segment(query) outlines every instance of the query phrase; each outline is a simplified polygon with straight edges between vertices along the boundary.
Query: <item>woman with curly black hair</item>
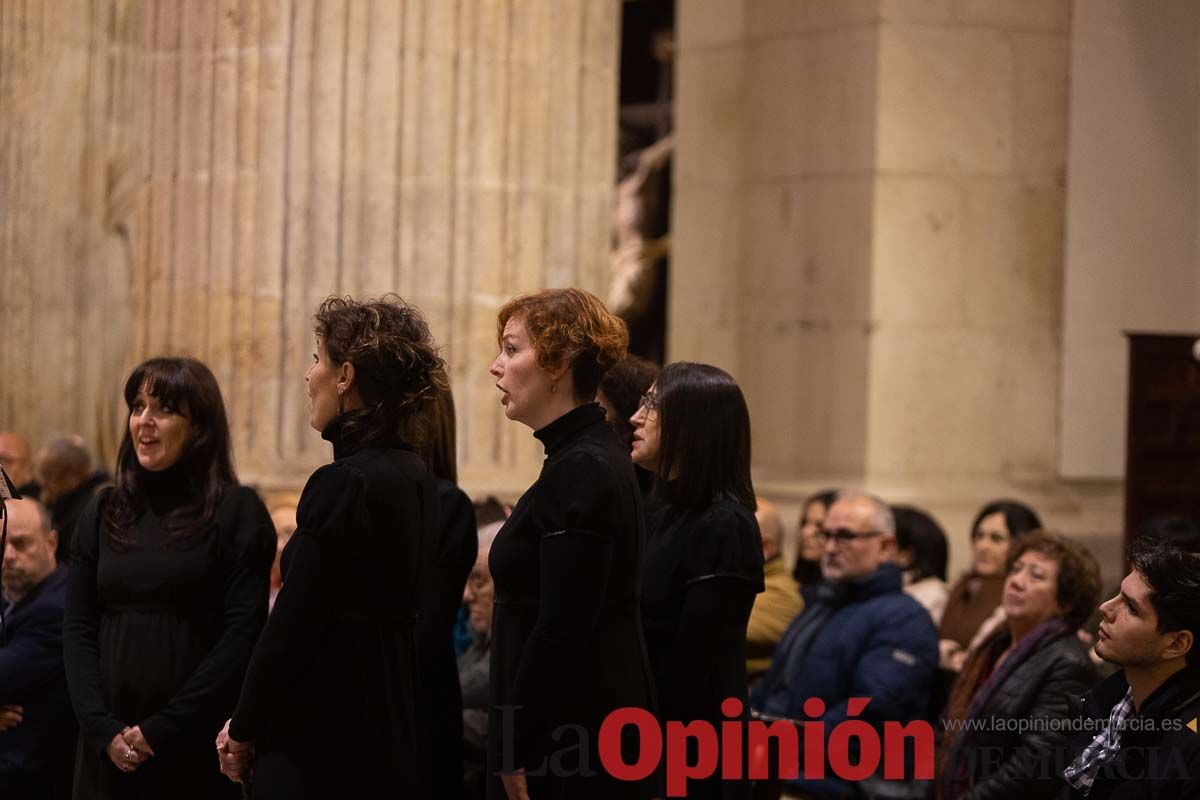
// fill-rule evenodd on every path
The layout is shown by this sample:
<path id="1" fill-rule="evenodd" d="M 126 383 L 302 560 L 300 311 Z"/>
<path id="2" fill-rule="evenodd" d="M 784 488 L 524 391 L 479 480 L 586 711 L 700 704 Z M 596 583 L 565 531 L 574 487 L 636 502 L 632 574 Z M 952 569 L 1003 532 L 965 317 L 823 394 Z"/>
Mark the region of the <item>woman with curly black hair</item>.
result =
<path id="1" fill-rule="evenodd" d="M 210 749 L 213 734 L 232 710 L 253 646 L 265 620 L 274 541 L 270 516 L 253 490 L 238 486 L 231 459 L 229 427 L 218 383 L 206 365 L 189 358 L 153 358 L 135 368 L 124 386 L 129 418 L 119 451 L 114 486 L 97 494 L 81 516 L 74 539 L 64 629 L 65 664 L 73 705 L 82 729 L 73 790 L 77 798 L 219 798 L 239 795 L 219 774 Z"/>
<path id="2" fill-rule="evenodd" d="M 433 481 L 408 434 L 413 419 L 445 386 L 445 369 L 421 313 L 391 295 L 380 300 L 327 299 L 316 312 L 317 353 L 306 375 L 310 425 L 332 444 L 334 460 L 311 475 L 297 508 L 297 528 L 282 556 L 283 585 L 250 662 L 237 707 L 217 741 L 222 770 L 236 781 L 253 778 L 255 798 L 424 797 L 417 742 L 415 621 L 423 540 L 436 535 L 437 496 Z"/>

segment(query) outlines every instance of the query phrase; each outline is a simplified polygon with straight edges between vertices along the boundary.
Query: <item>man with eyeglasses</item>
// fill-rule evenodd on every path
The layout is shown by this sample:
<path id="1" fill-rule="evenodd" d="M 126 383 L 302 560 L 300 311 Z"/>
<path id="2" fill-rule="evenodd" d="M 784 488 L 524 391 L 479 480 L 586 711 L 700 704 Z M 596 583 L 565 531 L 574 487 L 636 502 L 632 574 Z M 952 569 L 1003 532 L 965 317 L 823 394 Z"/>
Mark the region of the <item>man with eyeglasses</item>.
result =
<path id="1" fill-rule="evenodd" d="M 824 580 L 814 599 L 792 623 L 776 648 L 768 675 L 750 701 L 761 717 L 817 721 L 802 710 L 805 700 L 818 697 L 824 704 L 825 753 L 829 754 L 829 739 L 836 726 L 849 718 L 848 700 L 866 697 L 870 702 L 857 718 L 872 724 L 881 734 L 885 720 L 904 724 L 925 717 L 938 658 L 938 636 L 928 614 L 918 602 L 904 593 L 901 571 L 892 561 L 896 551 L 895 521 L 888 504 L 865 492 L 841 492 L 828 509 L 819 535 L 823 543 L 821 569 Z M 923 788 L 885 781 L 878 775 L 855 785 L 839 780 L 827 765 L 824 779 L 802 779 L 786 784 L 784 796 L 823 798 L 920 796 Z M 850 753 L 850 762 L 857 763 L 858 753 Z"/>

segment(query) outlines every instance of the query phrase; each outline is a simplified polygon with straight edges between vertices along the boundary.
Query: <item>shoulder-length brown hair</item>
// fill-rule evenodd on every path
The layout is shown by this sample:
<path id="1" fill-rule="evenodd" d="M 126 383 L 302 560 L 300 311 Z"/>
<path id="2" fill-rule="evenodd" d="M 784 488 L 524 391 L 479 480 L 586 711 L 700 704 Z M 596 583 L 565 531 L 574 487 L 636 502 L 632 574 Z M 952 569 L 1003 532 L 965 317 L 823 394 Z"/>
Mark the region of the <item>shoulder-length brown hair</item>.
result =
<path id="1" fill-rule="evenodd" d="M 439 353 L 422 313 L 392 293 L 377 299 L 356 300 L 350 297 L 331 297 L 324 301 L 315 314 L 314 331 L 321 340 L 332 363 L 338 365 L 349 362 L 355 367 L 354 383 L 365 406 L 342 414 L 342 439 L 353 445 L 393 446 L 411 438 L 414 432 L 412 421 L 436 395 L 447 387 L 445 363 Z"/>
<path id="2" fill-rule="evenodd" d="M 505 325 L 514 318 L 523 322 L 535 352 L 538 365 L 549 372 L 558 369 L 565 363 L 570 366 L 576 400 L 593 400 L 601 380 L 609 368 L 625 357 L 629 339 L 626 323 L 609 311 L 594 294 L 575 288 L 545 290 L 512 298 L 500 309 L 497 322 L 497 340 L 502 339 Z"/>

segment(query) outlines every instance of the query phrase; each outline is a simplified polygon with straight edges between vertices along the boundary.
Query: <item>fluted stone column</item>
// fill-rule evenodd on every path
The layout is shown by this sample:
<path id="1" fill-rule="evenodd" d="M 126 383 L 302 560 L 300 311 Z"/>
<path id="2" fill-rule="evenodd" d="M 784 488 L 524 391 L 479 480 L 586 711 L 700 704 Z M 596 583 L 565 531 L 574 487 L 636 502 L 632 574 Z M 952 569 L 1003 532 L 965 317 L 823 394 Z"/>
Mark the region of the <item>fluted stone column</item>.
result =
<path id="1" fill-rule="evenodd" d="M 510 295 L 542 286 L 575 285 L 598 290 L 605 286 L 614 159 L 618 0 L 246 0 L 228 5 L 196 0 L 92 0 L 88 4 L 30 0 L 0 5 L 0 332 L 0 424 L 38 438 L 56 431 L 79 431 L 100 445 L 110 464 L 123 420 L 120 383 L 136 361 L 162 353 L 195 355 L 212 366 L 226 396 L 242 478 L 271 486 L 294 485 L 328 456 L 328 447 L 308 428 L 302 379 L 313 349 L 310 313 L 329 293 L 364 295 L 395 291 L 424 310 L 451 366 L 459 414 L 460 471 L 467 489 L 512 492 L 528 482 L 541 459 L 527 429 L 504 420 L 487 368 L 495 349 L 495 309 Z"/>

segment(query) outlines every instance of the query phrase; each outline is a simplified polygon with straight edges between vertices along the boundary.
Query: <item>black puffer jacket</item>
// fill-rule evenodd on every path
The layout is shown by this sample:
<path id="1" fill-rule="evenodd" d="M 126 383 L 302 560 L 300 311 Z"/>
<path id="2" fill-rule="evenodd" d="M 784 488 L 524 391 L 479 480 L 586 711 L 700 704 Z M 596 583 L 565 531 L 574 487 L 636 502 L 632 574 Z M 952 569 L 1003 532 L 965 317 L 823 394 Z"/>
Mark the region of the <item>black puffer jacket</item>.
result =
<path id="1" fill-rule="evenodd" d="M 954 759 L 965 759 L 969 778 L 967 791 L 952 800 L 991 800 L 998 798 L 1029 800 L 1053 797 L 1060 791 L 1061 781 L 1056 771 L 1068 738 L 1066 726 L 1071 698 L 1085 692 L 1094 683 L 1094 673 L 1087 652 L 1073 630 L 1043 645 L 1016 667 L 974 718 L 953 723 L 964 725 L 947 770 L 957 769 Z"/>

